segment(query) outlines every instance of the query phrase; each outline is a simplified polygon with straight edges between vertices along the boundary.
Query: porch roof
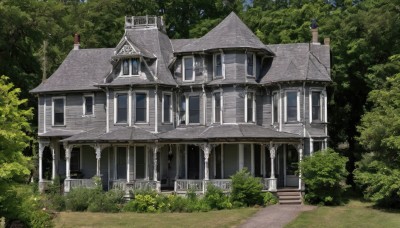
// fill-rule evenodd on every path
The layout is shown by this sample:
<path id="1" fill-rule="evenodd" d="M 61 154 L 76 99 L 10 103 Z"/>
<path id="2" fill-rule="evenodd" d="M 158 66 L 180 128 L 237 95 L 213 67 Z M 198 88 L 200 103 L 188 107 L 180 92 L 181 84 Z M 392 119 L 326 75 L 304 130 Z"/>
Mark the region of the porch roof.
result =
<path id="1" fill-rule="evenodd" d="M 71 136 L 82 133 L 84 131 L 80 130 L 71 130 L 57 129 L 53 129 L 43 133 L 39 133 L 38 136 L 41 137 L 66 137 Z"/>

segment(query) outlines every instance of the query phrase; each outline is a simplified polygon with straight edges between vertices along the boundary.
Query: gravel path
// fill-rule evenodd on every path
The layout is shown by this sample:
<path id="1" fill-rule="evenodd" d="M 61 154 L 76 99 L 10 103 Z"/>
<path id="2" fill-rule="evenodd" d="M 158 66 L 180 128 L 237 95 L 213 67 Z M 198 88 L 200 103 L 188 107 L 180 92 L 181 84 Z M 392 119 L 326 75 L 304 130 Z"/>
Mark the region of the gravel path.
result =
<path id="1" fill-rule="evenodd" d="M 257 228 L 263 227 L 274 228 L 279 228 L 283 227 L 297 217 L 301 212 L 305 211 L 309 211 L 314 209 L 317 207 L 305 205 L 273 205 L 262 209 L 240 226 L 240 228 Z"/>

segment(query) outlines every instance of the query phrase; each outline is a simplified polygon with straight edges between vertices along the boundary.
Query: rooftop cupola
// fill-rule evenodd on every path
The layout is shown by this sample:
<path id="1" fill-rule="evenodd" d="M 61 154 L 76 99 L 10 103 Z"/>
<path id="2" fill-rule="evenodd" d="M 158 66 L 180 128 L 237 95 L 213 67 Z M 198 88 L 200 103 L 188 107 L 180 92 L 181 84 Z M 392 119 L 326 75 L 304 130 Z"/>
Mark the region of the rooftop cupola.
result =
<path id="1" fill-rule="evenodd" d="M 147 15 L 145 16 L 126 16 L 125 19 L 125 28 L 126 30 L 133 29 L 149 29 L 153 28 L 158 29 L 163 32 L 166 32 L 164 23 L 162 17 L 160 17 Z"/>

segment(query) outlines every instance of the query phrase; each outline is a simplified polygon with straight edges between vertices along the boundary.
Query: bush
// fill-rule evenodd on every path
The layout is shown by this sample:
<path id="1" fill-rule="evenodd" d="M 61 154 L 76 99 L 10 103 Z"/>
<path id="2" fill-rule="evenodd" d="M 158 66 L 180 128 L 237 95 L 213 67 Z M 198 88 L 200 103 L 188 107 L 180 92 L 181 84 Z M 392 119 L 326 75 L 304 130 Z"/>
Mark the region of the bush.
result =
<path id="1" fill-rule="evenodd" d="M 340 155 L 331 149 L 327 149 L 313 154 L 313 155 L 305 158 L 300 164 L 300 168 L 303 180 L 306 186 L 305 200 L 311 204 L 334 205 L 339 205 L 342 201 L 342 196 L 347 187 L 345 184 L 346 177 L 348 173 L 345 168 L 345 165 L 348 159 Z"/>
<path id="2" fill-rule="evenodd" d="M 125 200 L 124 197 L 124 192 L 121 190 L 114 189 L 116 190 L 111 190 L 107 192 L 101 192 L 94 196 L 91 200 L 88 207 L 88 211 L 95 212 L 119 212 Z"/>
<path id="3" fill-rule="evenodd" d="M 355 181 L 363 190 L 365 198 L 374 202 L 379 206 L 385 207 L 396 208 L 400 208 L 400 170 L 394 167 L 390 167 L 371 154 L 366 154 L 361 161 L 356 163 L 356 168 L 354 172 L 354 177 Z"/>
<path id="4" fill-rule="evenodd" d="M 93 196 L 93 194 L 97 194 L 97 190 L 85 188 L 73 188 L 66 196 L 66 208 L 67 210 L 76 211 L 85 211 L 87 210 L 89 206 L 90 200 Z"/>
<path id="5" fill-rule="evenodd" d="M 231 199 L 236 207 L 244 206 L 261 205 L 263 204 L 263 196 L 261 191 L 263 187 L 259 178 L 253 177 L 246 168 L 238 172 L 232 176 L 232 186 Z"/>
<path id="6" fill-rule="evenodd" d="M 267 206 L 271 205 L 276 204 L 278 203 L 278 199 L 275 195 L 270 192 L 266 192 L 264 195 L 263 200 L 264 198 L 264 205 Z"/>
<path id="7" fill-rule="evenodd" d="M 204 199 L 207 203 L 211 209 L 219 209 L 217 210 L 224 209 L 228 209 L 232 208 L 232 204 L 230 203 L 229 198 L 225 195 L 221 189 L 217 187 L 212 184 L 208 184 L 207 188 L 207 192 L 205 194 Z"/>

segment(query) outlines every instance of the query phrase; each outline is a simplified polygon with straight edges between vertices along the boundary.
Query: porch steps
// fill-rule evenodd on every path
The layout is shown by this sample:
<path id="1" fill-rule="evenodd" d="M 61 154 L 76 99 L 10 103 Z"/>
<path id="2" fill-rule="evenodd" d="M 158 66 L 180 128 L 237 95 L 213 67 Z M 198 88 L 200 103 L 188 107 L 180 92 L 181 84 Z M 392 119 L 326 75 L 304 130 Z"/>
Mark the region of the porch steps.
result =
<path id="1" fill-rule="evenodd" d="M 284 205 L 301 205 L 302 203 L 302 196 L 300 191 L 296 189 L 281 189 L 277 191 L 277 195 L 279 200 L 279 204 Z"/>

